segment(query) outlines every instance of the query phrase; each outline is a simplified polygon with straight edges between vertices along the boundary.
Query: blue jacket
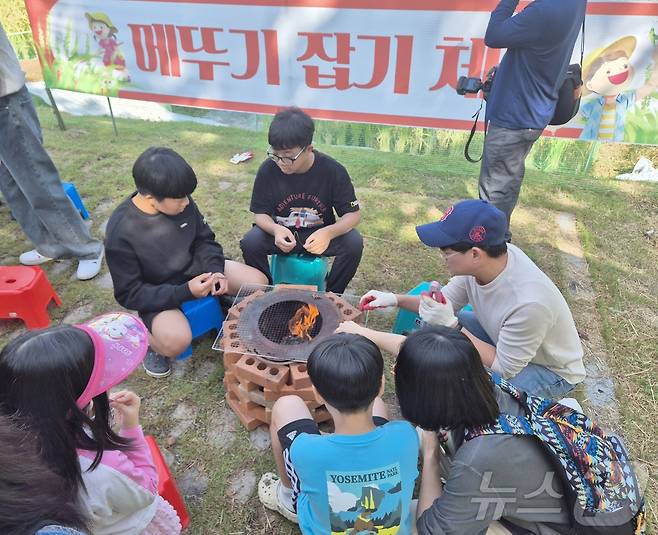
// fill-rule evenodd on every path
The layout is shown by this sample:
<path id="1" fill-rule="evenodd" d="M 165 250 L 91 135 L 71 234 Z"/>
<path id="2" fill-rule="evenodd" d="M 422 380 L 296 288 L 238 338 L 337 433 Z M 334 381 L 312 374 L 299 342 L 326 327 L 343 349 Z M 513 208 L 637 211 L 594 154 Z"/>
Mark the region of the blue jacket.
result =
<path id="1" fill-rule="evenodd" d="M 493 48 L 507 48 L 497 72 L 487 104 L 486 119 L 496 126 L 512 129 L 521 129 L 525 128 L 544 129 L 554 114 L 558 91 L 563 81 L 586 11 L 586 0 L 535 0 L 521 12 L 512 16 L 520 0 L 502 0 L 491 15 L 485 37 L 486 46 Z"/>
<path id="2" fill-rule="evenodd" d="M 580 136 L 580 140 L 594 140 L 598 139 L 601 119 L 605 102 L 605 97 L 594 94 L 594 97 L 586 101 L 581 105 L 580 110 L 581 115 L 586 121 Z M 635 105 L 636 97 L 636 93 L 633 89 L 622 93 L 616 97 L 615 122 L 614 135 L 612 141 L 619 142 L 624 142 L 625 123 L 626 113 Z"/>

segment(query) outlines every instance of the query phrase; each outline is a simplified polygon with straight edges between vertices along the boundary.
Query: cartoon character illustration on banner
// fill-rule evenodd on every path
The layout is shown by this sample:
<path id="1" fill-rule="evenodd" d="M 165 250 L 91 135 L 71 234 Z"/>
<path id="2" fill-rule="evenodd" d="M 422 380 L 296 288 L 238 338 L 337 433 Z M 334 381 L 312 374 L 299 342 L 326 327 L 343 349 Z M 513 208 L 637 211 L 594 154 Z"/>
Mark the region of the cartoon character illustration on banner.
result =
<path id="1" fill-rule="evenodd" d="M 109 17 L 104 12 L 86 12 L 85 16 L 87 20 L 94 39 L 99 46 L 99 50 L 97 55 L 104 67 L 110 67 L 116 71 L 115 78 L 127 81 L 129 77 L 126 67 L 125 59 L 119 47 L 121 43 L 117 42 L 116 35 L 119 31 L 113 24 Z"/>
<path id="2" fill-rule="evenodd" d="M 591 98 L 584 100 L 581 105 L 580 113 L 585 124 L 580 136 L 581 140 L 622 141 L 637 141 L 634 137 L 630 137 L 626 129 L 630 116 L 636 123 L 641 113 L 655 113 L 651 108 L 652 95 L 658 90 L 658 49 L 652 40 L 652 60 L 646 70 L 643 84 L 639 87 L 632 88 L 635 71 L 632 60 L 637 44 L 637 37 L 629 35 L 620 38 L 608 45 L 591 52 L 583 61 L 583 96 L 591 94 Z M 652 27 L 649 38 L 655 35 Z"/>
<path id="3" fill-rule="evenodd" d="M 67 16 L 56 18 L 50 13 L 46 27 L 47 31 L 41 32 L 35 42 L 35 47 L 42 65 L 44 81 L 48 87 L 64 89 L 108 96 L 118 96 L 120 90 L 131 82 L 130 73 L 126 66 L 126 60 L 120 48 L 121 43 L 116 38 L 118 30 L 107 14 L 100 12 L 87 12 L 72 19 Z"/>

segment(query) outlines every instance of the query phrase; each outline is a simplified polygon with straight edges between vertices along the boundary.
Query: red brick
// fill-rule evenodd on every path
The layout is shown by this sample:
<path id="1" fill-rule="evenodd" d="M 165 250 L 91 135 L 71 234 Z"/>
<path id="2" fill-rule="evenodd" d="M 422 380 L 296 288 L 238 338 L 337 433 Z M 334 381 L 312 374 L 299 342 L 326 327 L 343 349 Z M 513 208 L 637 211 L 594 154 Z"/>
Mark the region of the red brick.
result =
<path id="1" fill-rule="evenodd" d="M 297 290 L 303 290 L 313 292 L 317 292 L 319 288 L 315 285 L 301 285 L 283 284 L 279 284 L 275 286 L 274 291 Z"/>
<path id="2" fill-rule="evenodd" d="M 241 393 L 241 399 L 246 399 L 247 401 L 251 401 L 265 407 L 269 406 L 270 408 L 273 404 L 273 402 L 265 400 L 264 394 L 262 390 L 257 389 L 253 390 L 248 390 L 244 388 L 243 384 L 239 384 L 238 388 Z"/>
<path id="3" fill-rule="evenodd" d="M 230 371 L 225 371 L 224 375 L 223 380 L 224 385 L 236 383 L 238 382 L 237 379 L 234 374 Z"/>
<path id="4" fill-rule="evenodd" d="M 320 407 L 311 411 L 314 419 L 317 423 L 321 423 L 332 419 L 330 414 L 324 405 Z"/>
<path id="5" fill-rule="evenodd" d="M 251 355 L 244 355 L 235 366 L 235 372 L 238 378 L 241 382 L 244 380 L 251 381 L 262 387 L 267 387 L 277 392 L 285 383 L 290 373 L 290 369 L 286 366 L 271 364 Z"/>
<path id="6" fill-rule="evenodd" d="M 254 292 L 247 296 L 242 299 L 238 305 L 244 305 L 249 303 L 257 299 L 266 293 L 262 290 L 258 289 L 260 290 L 255 290 Z"/>
<path id="7" fill-rule="evenodd" d="M 263 422 L 252 415 L 250 411 L 245 410 L 235 394 L 227 392 L 225 397 L 228 404 L 238 417 L 243 424 L 248 430 L 252 430 L 262 424 Z"/>
<path id="8" fill-rule="evenodd" d="M 239 383 L 231 383 L 227 385 L 225 383 L 225 387 L 228 386 L 227 390 L 232 394 L 236 396 L 239 400 L 241 405 L 244 405 L 246 410 L 250 409 L 249 402 L 253 402 L 249 397 L 248 392 L 240 387 Z"/>
<path id="9" fill-rule="evenodd" d="M 223 322 L 222 332 L 223 336 L 223 340 L 230 340 L 239 339 L 239 335 L 237 330 L 238 328 L 238 321 L 236 320 L 228 319 Z"/>
<path id="10" fill-rule="evenodd" d="M 272 416 L 268 417 L 267 412 L 268 408 L 255 404 L 249 407 L 249 414 L 258 419 L 261 423 L 265 423 L 269 424 Z"/>
<path id="11" fill-rule="evenodd" d="M 282 393 L 289 394 L 287 393 L 297 395 L 306 401 L 317 401 L 319 404 L 319 399 L 317 398 L 317 394 L 314 388 L 310 385 L 306 387 L 296 389 L 291 385 L 285 385 L 284 390 L 283 388 Z"/>
<path id="12" fill-rule="evenodd" d="M 358 317 L 360 319 L 362 312 L 353 306 L 345 300 L 336 294 L 332 292 L 327 292 L 326 295 L 334 304 L 338 309 L 342 316 L 342 321 L 356 321 Z"/>
<path id="13" fill-rule="evenodd" d="M 237 321 L 240 317 L 240 313 L 243 308 L 238 309 L 238 306 L 234 306 L 230 308 L 226 319 L 229 320 L 233 320 Z"/>
<path id="14" fill-rule="evenodd" d="M 298 389 L 302 389 L 311 386 L 311 381 L 308 375 L 306 363 L 290 363 L 290 374 L 291 380 L 290 382 L 294 388 Z"/>
<path id="15" fill-rule="evenodd" d="M 225 339 L 223 336 L 222 341 L 222 348 L 225 353 L 229 353 L 244 354 L 247 350 L 241 343 L 239 339 Z"/>
<path id="16" fill-rule="evenodd" d="M 233 371 L 235 369 L 235 365 L 243 355 L 239 353 L 229 352 L 225 351 L 223 355 L 223 362 L 225 373 L 229 371 Z"/>
<path id="17" fill-rule="evenodd" d="M 323 406 L 324 405 L 315 400 L 304 400 L 304 402 L 311 412 L 313 412 L 313 410 Z"/>
<path id="18" fill-rule="evenodd" d="M 237 320 L 239 317 L 242 310 L 243 310 L 253 301 L 264 294 L 265 292 L 261 290 L 256 290 L 251 294 L 243 299 L 238 303 L 234 305 L 229 309 L 228 320 Z"/>

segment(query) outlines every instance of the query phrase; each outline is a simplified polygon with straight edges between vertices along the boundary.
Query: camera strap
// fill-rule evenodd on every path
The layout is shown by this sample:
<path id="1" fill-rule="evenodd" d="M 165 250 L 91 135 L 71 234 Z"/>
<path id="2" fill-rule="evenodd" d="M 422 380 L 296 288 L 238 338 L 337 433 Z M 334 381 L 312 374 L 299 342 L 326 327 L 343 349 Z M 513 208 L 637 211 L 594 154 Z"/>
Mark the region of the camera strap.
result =
<path id="1" fill-rule="evenodd" d="M 474 118 L 474 122 L 464 149 L 464 155 L 467 161 L 473 163 L 477 163 L 481 161 L 483 156 L 483 152 L 478 159 L 474 159 L 470 156 L 469 152 L 469 148 L 472 141 L 477 128 L 478 119 L 484 105 L 484 99 L 481 99 L 480 106 L 476 113 L 472 117 Z M 487 124 L 485 119 L 484 130 L 484 136 L 486 139 L 487 129 Z"/>
<path id="2" fill-rule="evenodd" d="M 474 122 L 464 149 L 464 155 L 467 161 L 471 163 L 478 163 L 483 159 L 484 147 L 482 153 L 478 159 L 472 158 L 469 153 L 469 149 L 475 133 L 477 129 L 477 124 L 479 117 L 484 105 L 485 100 L 481 98 L 480 107 L 472 117 L 474 118 Z M 585 16 L 582 23 L 581 38 L 580 63 L 582 69 L 584 59 L 585 39 Z M 487 123 L 485 119 L 484 128 L 484 137 L 486 140 L 487 130 Z"/>

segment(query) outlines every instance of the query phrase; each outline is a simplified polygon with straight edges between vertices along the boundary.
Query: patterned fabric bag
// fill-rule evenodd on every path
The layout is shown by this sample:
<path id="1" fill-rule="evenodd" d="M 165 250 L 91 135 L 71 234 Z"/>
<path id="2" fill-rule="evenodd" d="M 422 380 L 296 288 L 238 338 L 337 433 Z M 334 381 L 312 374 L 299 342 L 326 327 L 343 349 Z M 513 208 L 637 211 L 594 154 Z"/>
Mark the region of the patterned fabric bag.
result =
<path id="1" fill-rule="evenodd" d="M 627 452 L 621 440 L 613 435 L 608 435 L 584 414 L 551 400 L 532 396 L 520 391 L 497 375 L 492 373 L 493 382 L 517 400 L 525 410 L 526 418 L 501 414 L 496 423 L 466 430 L 465 441 L 482 435 L 505 434 L 534 436 L 539 440 L 561 479 L 574 530 L 577 535 L 639 535 L 645 533 L 646 525 L 643 497 Z"/>

